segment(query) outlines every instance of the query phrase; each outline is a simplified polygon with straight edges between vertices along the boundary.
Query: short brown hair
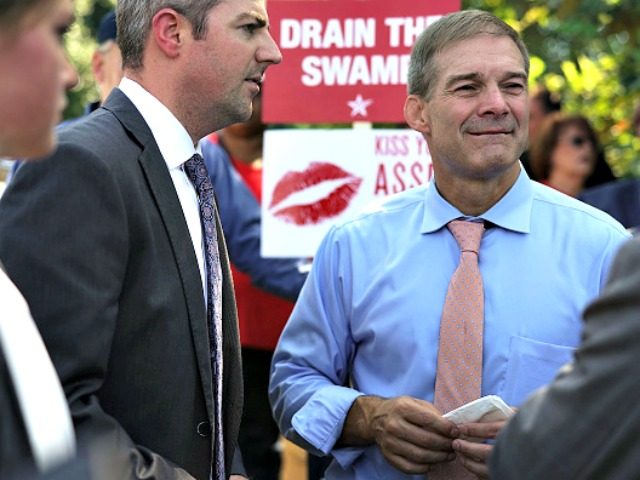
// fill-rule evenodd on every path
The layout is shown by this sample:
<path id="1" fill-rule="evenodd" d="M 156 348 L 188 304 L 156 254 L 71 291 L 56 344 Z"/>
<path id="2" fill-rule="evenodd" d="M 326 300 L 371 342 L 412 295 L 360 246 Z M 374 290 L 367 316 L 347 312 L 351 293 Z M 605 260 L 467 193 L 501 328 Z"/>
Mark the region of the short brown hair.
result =
<path id="1" fill-rule="evenodd" d="M 424 30 L 417 40 L 412 50 L 408 73 L 408 94 L 422 97 L 428 100 L 431 94 L 431 89 L 437 74 L 436 56 L 451 44 L 483 34 L 493 35 L 497 37 L 505 36 L 511 39 L 520 51 L 522 55 L 525 70 L 528 76 L 529 70 L 529 54 L 524 44 L 516 31 L 502 20 L 487 12 L 476 10 L 467 10 L 449 14 L 440 19 Z"/>
<path id="2" fill-rule="evenodd" d="M 116 8 L 117 20 L 117 39 L 122 55 L 123 67 L 135 70 L 140 69 L 143 65 L 143 57 L 145 46 L 151 27 L 152 19 L 157 12 L 164 8 L 171 8 L 188 19 L 192 26 L 193 35 L 194 39 L 203 39 L 207 34 L 206 22 L 209 11 L 223 0 L 119 0 Z"/>

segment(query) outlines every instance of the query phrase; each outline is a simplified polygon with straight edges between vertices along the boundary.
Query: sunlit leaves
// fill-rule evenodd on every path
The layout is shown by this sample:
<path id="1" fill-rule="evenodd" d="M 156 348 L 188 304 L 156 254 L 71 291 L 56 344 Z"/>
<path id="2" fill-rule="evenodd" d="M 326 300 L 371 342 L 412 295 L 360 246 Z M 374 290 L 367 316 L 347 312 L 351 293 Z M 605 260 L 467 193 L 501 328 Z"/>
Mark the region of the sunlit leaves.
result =
<path id="1" fill-rule="evenodd" d="M 69 94 L 69 103 L 65 113 L 65 118 L 79 117 L 83 112 L 85 103 L 98 99 L 98 95 L 90 66 L 92 55 L 96 47 L 95 34 L 100 18 L 109 9 L 115 7 L 116 0 L 75 0 L 75 9 L 76 21 L 66 37 L 65 42 L 68 54 L 79 75 L 79 83 Z"/>
<path id="2" fill-rule="evenodd" d="M 546 66 L 545 62 L 541 58 L 533 55 L 530 59 L 530 68 L 529 81 L 530 87 L 538 83 L 540 78 L 546 70 Z"/>

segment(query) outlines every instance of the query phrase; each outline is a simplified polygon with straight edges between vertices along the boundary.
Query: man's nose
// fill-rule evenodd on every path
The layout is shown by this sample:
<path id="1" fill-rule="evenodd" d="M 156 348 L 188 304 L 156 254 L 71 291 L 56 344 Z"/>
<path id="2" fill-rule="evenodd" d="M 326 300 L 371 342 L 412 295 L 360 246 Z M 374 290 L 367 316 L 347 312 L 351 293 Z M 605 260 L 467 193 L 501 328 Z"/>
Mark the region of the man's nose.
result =
<path id="1" fill-rule="evenodd" d="M 258 62 L 264 63 L 279 64 L 282 60 L 282 55 L 275 41 L 269 32 L 267 32 L 267 38 L 264 45 L 260 47 L 257 53 L 257 58 Z"/>
<path id="2" fill-rule="evenodd" d="M 497 115 L 501 115 L 508 112 L 508 104 L 505 96 L 505 92 L 501 90 L 498 85 L 493 85 L 487 87 L 481 95 L 481 114 L 486 114 L 491 113 Z"/>

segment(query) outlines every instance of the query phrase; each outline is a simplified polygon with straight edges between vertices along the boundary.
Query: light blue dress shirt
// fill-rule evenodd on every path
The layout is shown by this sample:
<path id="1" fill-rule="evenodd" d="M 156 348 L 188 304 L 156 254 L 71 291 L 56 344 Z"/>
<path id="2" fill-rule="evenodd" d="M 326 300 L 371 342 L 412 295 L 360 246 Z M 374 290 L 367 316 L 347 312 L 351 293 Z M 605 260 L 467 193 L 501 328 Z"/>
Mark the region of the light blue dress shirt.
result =
<path id="1" fill-rule="evenodd" d="M 387 480 L 425 478 L 402 474 L 387 463 L 377 447 L 333 449 L 355 397 L 365 394 L 389 397 L 407 395 L 433 402 L 440 318 L 448 284 L 459 260 L 459 248 L 445 224 L 464 215 L 446 201 L 432 184 L 401 193 L 361 214 L 358 218 L 332 229 L 323 241 L 314 260 L 312 270 L 279 343 L 273 360 L 270 395 L 275 417 L 284 435 L 312 452 L 333 455 L 334 461 L 327 472 L 327 479 Z M 494 225 L 485 232 L 480 247 L 479 264 L 484 284 L 485 312 L 482 395 L 499 394 L 509 405 L 519 406 L 531 391 L 551 381 L 559 367 L 570 360 L 581 336 L 581 311 L 602 289 L 612 258 L 629 233 L 609 215 L 538 183 L 530 181 L 523 169 L 515 184 L 500 201 L 480 217 Z"/>

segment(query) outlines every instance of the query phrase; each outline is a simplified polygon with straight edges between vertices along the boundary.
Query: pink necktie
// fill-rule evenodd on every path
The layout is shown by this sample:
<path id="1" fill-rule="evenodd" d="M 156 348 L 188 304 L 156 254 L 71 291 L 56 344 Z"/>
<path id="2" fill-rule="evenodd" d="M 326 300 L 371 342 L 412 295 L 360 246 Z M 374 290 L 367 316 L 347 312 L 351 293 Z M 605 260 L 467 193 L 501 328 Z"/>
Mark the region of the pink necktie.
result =
<path id="1" fill-rule="evenodd" d="M 481 396 L 484 308 L 484 299 L 482 279 L 478 265 L 478 252 L 484 229 L 483 223 L 455 220 L 446 225 L 458 243 L 461 251 L 459 264 L 450 281 L 441 318 L 439 346 L 435 385 L 434 404 L 442 413 L 446 413 Z M 471 479 L 476 477 L 461 466 L 461 462 L 456 461 L 441 465 L 428 475 L 428 479 Z"/>

